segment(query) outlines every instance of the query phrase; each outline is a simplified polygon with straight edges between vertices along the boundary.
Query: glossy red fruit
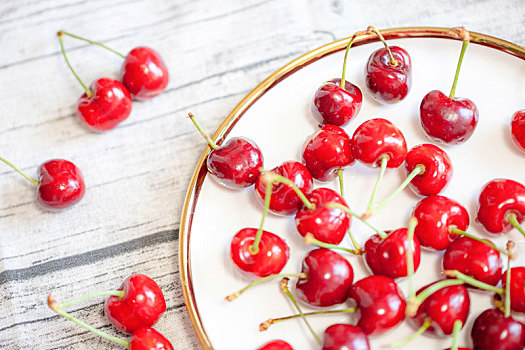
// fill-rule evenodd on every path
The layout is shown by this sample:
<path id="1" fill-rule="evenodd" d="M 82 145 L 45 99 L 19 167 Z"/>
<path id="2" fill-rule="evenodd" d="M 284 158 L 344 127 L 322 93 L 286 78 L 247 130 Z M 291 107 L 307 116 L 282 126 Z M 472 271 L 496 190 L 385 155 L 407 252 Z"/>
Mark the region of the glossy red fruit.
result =
<path id="1" fill-rule="evenodd" d="M 107 318 L 116 328 L 125 333 L 132 334 L 136 334 L 137 330 L 146 327 L 151 327 L 156 323 L 166 310 L 166 303 L 162 291 L 156 282 L 147 276 L 140 274 L 135 274 L 126 278 L 119 289 L 125 292 L 123 297 L 111 296 L 106 300 L 104 309 Z"/>
<path id="2" fill-rule="evenodd" d="M 145 327 L 139 329 L 132 335 L 129 348 L 131 350 L 173 350 L 172 344 L 160 333 L 154 329 L 149 327 Z"/>
<path id="3" fill-rule="evenodd" d="M 259 148 L 252 140 L 242 137 L 234 137 L 216 149 L 211 151 L 207 160 L 207 166 L 208 170 L 212 176 L 219 184 L 232 189 L 241 189 L 253 185 L 261 173 L 261 169 L 263 166 L 263 156 Z"/>
<path id="4" fill-rule="evenodd" d="M 294 350 L 292 346 L 288 343 L 282 340 L 274 340 L 269 342 L 258 348 L 258 350 Z"/>
<path id="5" fill-rule="evenodd" d="M 365 244 L 365 260 L 368 266 L 374 275 L 380 275 L 387 276 L 394 279 L 407 276 L 407 249 L 409 248 L 408 231 L 405 227 L 391 232 L 386 232 L 388 235 L 384 240 L 377 234 L 370 237 Z M 418 239 L 415 235 L 412 244 L 412 248 L 414 267 L 414 271 L 417 271 L 420 263 L 420 244 Z"/>
<path id="6" fill-rule="evenodd" d="M 511 317 L 507 317 L 498 309 L 495 308 L 486 310 L 477 317 L 472 328 L 471 335 L 475 350 L 491 350 L 495 349 L 502 350 L 522 350 L 525 345 L 525 325 Z"/>
<path id="7" fill-rule="evenodd" d="M 508 220 L 507 216 L 512 213 L 516 214 L 518 222 L 522 223 L 525 219 L 525 186 L 518 182 L 507 179 L 494 179 L 484 185 L 479 196 L 477 217 L 476 221 L 480 223 L 487 232 L 495 234 L 503 234 L 514 228 Z"/>
<path id="8" fill-rule="evenodd" d="M 432 332 L 438 336 L 449 335 L 453 333 L 453 326 L 456 320 L 460 320 L 464 326 L 468 316 L 470 307 L 470 300 L 467 288 L 463 285 L 454 285 L 445 287 L 430 295 L 419 307 L 414 320 L 419 328 L 425 321 L 429 317 L 432 321 L 431 325 L 426 332 Z M 434 282 L 418 290 L 417 294 L 419 294 L 428 287 L 437 282 Z"/>
<path id="9" fill-rule="evenodd" d="M 326 208 L 326 203 L 338 203 L 347 206 L 346 201 L 339 194 L 332 190 L 327 188 L 318 188 L 306 195 L 307 199 L 316 207 L 312 211 L 302 204 L 295 217 L 295 224 L 298 231 L 303 237 L 310 233 L 318 240 L 327 243 L 334 244 L 338 244 L 342 241 L 349 229 L 351 224 L 351 215 L 338 208 Z"/>
<path id="10" fill-rule="evenodd" d="M 367 336 L 363 332 L 359 327 L 347 324 L 335 324 L 328 327 L 324 332 L 323 345 L 322 350 L 369 350 L 370 348 Z"/>
<path id="11" fill-rule="evenodd" d="M 477 107 L 471 100 L 464 98 L 455 98 L 451 99 L 440 91 L 434 90 L 426 95 L 423 99 L 420 106 L 420 112 L 421 124 L 425 132 L 432 140 L 448 144 L 459 144 L 468 140 L 473 134 L 479 118 L 479 113 Z"/>
<path id="12" fill-rule="evenodd" d="M 47 209 L 62 209 L 67 208 L 79 202 L 83 197 L 86 189 L 82 173 L 72 162 L 62 159 L 53 159 L 45 162 L 40 165 L 38 171 L 38 177 L 39 185 L 37 191 L 37 199 L 40 205 Z"/>
<path id="13" fill-rule="evenodd" d="M 405 311 L 406 303 L 404 298 L 396 283 L 391 278 L 384 276 L 370 276 L 357 281 L 352 287 L 349 294 L 349 298 L 355 300 L 360 316 L 357 326 L 361 328 L 365 334 L 372 336 L 379 335 L 399 325 L 405 318 Z"/>
<path id="14" fill-rule="evenodd" d="M 449 182 L 453 174 L 453 169 L 451 161 L 447 153 L 435 145 L 429 144 L 422 144 L 412 148 L 407 154 L 405 165 L 407 174 L 411 172 L 419 164 L 424 165 L 425 169 L 424 173 L 416 176 L 410 183 L 410 188 L 417 194 L 424 196 L 428 196 L 440 193 L 446 186 Z"/>
<path id="15" fill-rule="evenodd" d="M 438 195 L 432 195 L 423 199 L 414 207 L 413 215 L 417 220 L 418 224 L 415 229 L 415 234 L 418 238 L 421 245 L 422 246 L 438 250 L 442 250 L 447 248 L 451 242 L 455 240 L 458 236 L 449 232 L 450 227 L 455 227 L 463 231 L 469 226 L 469 216 L 467 211 L 462 205 L 455 201 L 446 197 Z"/>
<path id="16" fill-rule="evenodd" d="M 89 128 L 95 131 L 105 131 L 113 129 L 130 115 L 132 108 L 132 99 L 130 94 L 126 87 L 120 82 L 116 80 L 108 78 L 100 78 L 92 83 L 90 87 L 93 96 L 89 97 L 85 93 L 81 96 L 77 104 L 77 115 L 82 122 Z"/>
<path id="17" fill-rule="evenodd" d="M 296 213 L 301 205 L 302 202 L 293 189 L 289 186 L 280 182 L 279 184 L 273 184 L 269 208 L 273 213 L 281 215 L 291 215 Z M 293 181 L 296 186 L 304 193 L 309 193 L 313 187 L 313 180 L 307 168 L 301 163 L 294 161 L 287 161 L 272 170 L 271 171 Z M 264 203 L 266 190 L 266 186 L 259 177 L 256 182 L 255 189 L 257 197 L 261 203 Z"/>
<path id="18" fill-rule="evenodd" d="M 410 90 L 412 82 L 411 71 L 411 61 L 408 52 L 402 48 L 397 46 L 389 46 L 392 54 L 397 63 L 395 66 L 392 66 L 390 57 L 386 48 L 379 49 L 373 52 L 369 58 L 366 67 L 366 80 L 367 86 L 375 99 L 380 102 L 385 103 L 395 103 L 404 99 Z"/>
<path id="19" fill-rule="evenodd" d="M 525 153 L 525 110 L 519 110 L 513 114 L 511 125 L 511 131 L 512 139 L 517 148 Z"/>
<path id="20" fill-rule="evenodd" d="M 342 303 L 347 299 L 348 293 L 352 285 L 354 274 L 351 264 L 341 255 L 328 249 L 322 248 L 311 250 L 303 261 L 302 268 L 302 272 L 309 276 L 305 278 L 299 278 L 296 285 L 296 291 L 299 298 L 308 304 L 321 307 L 326 307 Z"/>
<path id="21" fill-rule="evenodd" d="M 525 267 L 511 267 L 511 281 L 510 290 L 511 306 L 512 310 L 518 312 L 525 313 Z M 501 279 L 504 290 L 506 285 L 506 271 L 501 275 Z"/>
<path id="22" fill-rule="evenodd" d="M 404 162 L 407 152 L 407 145 L 404 137 L 401 131 L 389 121 L 381 118 L 376 118 L 365 121 L 357 128 L 353 135 L 351 143 L 352 152 L 355 158 L 368 166 L 377 167 L 381 165 L 381 155 L 388 155 L 389 159 L 387 163 L 387 168 L 397 168 Z"/>
<path id="23" fill-rule="evenodd" d="M 362 91 L 356 86 L 345 80 L 345 88 L 340 88 L 341 79 L 333 79 L 322 84 L 320 88 L 315 92 L 312 104 L 312 111 L 314 116 L 321 125 L 328 124 L 339 126 L 344 126 L 356 116 L 360 110 L 362 102 Z"/>
<path id="24" fill-rule="evenodd" d="M 350 139 L 344 130 L 337 126 L 333 125 L 326 125 L 308 138 L 304 146 L 302 154 L 304 163 L 310 172 L 313 178 L 320 181 L 329 181 L 337 176 L 336 171 L 352 164 L 354 160 L 350 146 Z"/>
<path id="25" fill-rule="evenodd" d="M 502 264 L 499 251 L 483 243 L 467 237 L 459 237 L 448 246 L 443 257 L 443 270 L 457 270 L 466 275 L 473 277 L 478 280 L 491 285 L 496 286 L 500 280 L 502 268 Z M 490 240 L 485 240 L 487 241 L 493 244 Z"/>
<path id="26" fill-rule="evenodd" d="M 164 91 L 169 81 L 169 75 L 167 67 L 159 54 L 153 49 L 146 47 L 137 47 L 130 51 L 127 55 L 122 66 L 121 71 L 122 83 L 126 86 L 130 93 L 135 99 L 140 100 L 148 99 L 156 96 Z"/>
<path id="27" fill-rule="evenodd" d="M 254 242 L 257 231 L 257 228 L 244 228 L 237 232 L 231 241 L 230 252 L 232 261 L 242 270 L 251 273 L 256 276 L 261 277 L 279 273 L 286 264 L 289 257 L 289 248 L 283 239 L 272 233 L 264 230 L 259 244 L 259 253 L 251 255 L 250 248 Z"/>

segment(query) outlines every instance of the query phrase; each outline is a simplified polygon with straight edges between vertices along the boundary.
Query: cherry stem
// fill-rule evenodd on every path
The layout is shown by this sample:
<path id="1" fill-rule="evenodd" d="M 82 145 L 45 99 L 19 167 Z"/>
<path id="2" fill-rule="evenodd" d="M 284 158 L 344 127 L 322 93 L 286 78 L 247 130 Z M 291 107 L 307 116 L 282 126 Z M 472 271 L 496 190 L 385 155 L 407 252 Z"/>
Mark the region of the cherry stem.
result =
<path id="1" fill-rule="evenodd" d="M 480 289 L 500 294 L 504 294 L 504 290 L 478 280 L 470 276 L 466 275 L 462 273 L 457 270 L 444 270 L 444 274 L 448 277 L 454 278 L 462 281 L 471 286 L 476 287 Z"/>
<path id="2" fill-rule="evenodd" d="M 188 113 L 188 115 L 190 119 L 196 127 L 200 133 L 205 139 L 210 147 L 214 150 L 215 150 L 219 147 L 218 146 L 204 131 L 200 125 L 197 121 L 195 117 L 192 113 Z"/>
<path id="3" fill-rule="evenodd" d="M 66 63 L 73 74 L 81 85 L 85 91 L 88 98 L 91 98 L 93 95 L 92 91 L 86 86 L 77 74 L 70 63 L 65 52 L 65 50 L 63 44 L 62 36 L 62 32 L 58 32 L 57 34 L 58 36 L 61 48 L 61 51 L 66 62 Z"/>
<path id="4" fill-rule="evenodd" d="M 380 156 L 381 162 L 380 171 L 378 177 L 374 186 L 370 200 L 367 208 L 367 212 L 371 212 L 373 207 L 375 198 L 377 191 L 385 173 L 390 156 L 388 154 L 384 154 Z"/>
<path id="5" fill-rule="evenodd" d="M 507 215 L 506 220 L 524 236 L 525 236 L 525 230 L 520 224 L 517 218 L 517 214 L 513 213 L 511 213 Z"/>
<path id="6" fill-rule="evenodd" d="M 457 28 L 458 31 L 463 41 L 463 42 L 460 55 L 458 62 L 454 80 L 453 83 L 449 96 L 450 99 L 454 99 L 458 79 L 463 59 L 470 39 L 467 31 L 463 28 Z"/>
<path id="7" fill-rule="evenodd" d="M 75 35 L 65 31 L 62 30 L 58 32 L 58 36 L 66 35 L 76 39 L 81 40 L 87 42 L 91 44 L 97 45 L 109 51 L 110 51 L 124 59 L 126 58 L 126 56 L 115 50 L 99 42 L 94 41 Z"/>
<path id="8" fill-rule="evenodd" d="M 342 76 L 340 84 L 340 86 L 343 90 L 345 88 L 345 84 L 347 59 L 349 51 L 355 39 L 357 38 L 358 34 L 359 33 L 355 33 L 350 39 L 347 45 L 344 57 L 343 65 Z"/>
<path id="9" fill-rule="evenodd" d="M 458 320 L 455 320 L 453 327 L 453 341 L 452 346 L 450 350 L 458 350 L 459 334 L 463 326 L 463 322 L 461 320 L 457 319 Z"/>
<path id="10" fill-rule="evenodd" d="M 281 290 L 291 301 L 299 313 L 301 317 L 316 340 L 319 344 L 323 344 L 319 338 L 312 328 L 301 309 L 297 303 L 295 299 L 289 290 L 288 286 L 289 278 L 286 277 L 281 280 Z"/>
<path id="11" fill-rule="evenodd" d="M 273 324 L 287 320 L 294 319 L 301 317 L 301 314 L 297 314 L 273 319 L 271 318 L 260 324 L 259 331 L 265 331 Z M 303 313 L 303 316 L 309 316 L 325 314 L 351 313 L 354 313 L 358 310 L 355 308 L 345 308 L 347 309 L 318 311 L 314 312 Z"/>
<path id="12" fill-rule="evenodd" d="M 340 189 L 340 193 L 343 198 L 344 196 L 344 184 L 343 175 L 343 171 L 342 169 L 338 169 L 337 172 L 339 181 Z"/>
<path id="13" fill-rule="evenodd" d="M 285 177 L 270 171 L 267 171 L 262 174 L 261 180 L 264 183 L 273 183 L 275 184 L 282 183 L 291 187 L 304 204 L 309 210 L 315 210 L 315 205 L 307 199 L 305 195 L 296 185 L 293 181 Z"/>
<path id="14" fill-rule="evenodd" d="M 120 290 L 116 290 L 114 291 L 105 291 L 92 293 L 79 298 L 75 299 L 65 302 L 60 303 L 60 307 L 62 308 L 66 308 L 73 305 L 92 298 L 100 296 L 116 296 L 120 299 L 124 298 L 125 292 L 126 291 Z"/>
<path id="15" fill-rule="evenodd" d="M 352 230 L 348 230 L 348 236 L 349 236 L 356 251 L 360 253 L 358 254 L 361 255 L 364 253 L 362 246 L 358 244 L 353 235 L 351 231 Z"/>
<path id="16" fill-rule="evenodd" d="M 10 162 L 5 159 L 1 157 L 0 156 L 0 161 L 4 163 L 9 166 L 21 175 L 26 179 L 35 185 L 38 186 L 40 185 L 40 182 L 28 176 L 24 173 L 18 168 Z"/>
<path id="17" fill-rule="evenodd" d="M 423 174 L 425 171 L 425 166 L 421 164 L 418 164 L 396 190 L 389 196 L 380 203 L 375 206 L 372 210 L 366 212 L 363 216 L 365 219 L 369 218 L 380 210 L 398 195 L 402 191 L 406 188 L 411 181 L 417 176 Z"/>
<path id="18" fill-rule="evenodd" d="M 510 256 L 513 248 L 514 248 L 514 242 L 512 241 L 508 241 L 507 244 L 507 250 L 509 254 L 508 261 L 507 271 L 506 276 L 505 300 L 505 309 L 504 314 L 506 318 L 510 317 L 511 313 L 511 298 L 510 294 L 511 274 L 511 260 Z"/>
<path id="19" fill-rule="evenodd" d="M 459 229 L 453 225 L 452 224 L 449 228 L 449 233 L 457 235 L 464 236 L 484 244 L 497 251 L 501 254 L 505 255 L 509 254 L 505 251 L 500 249 L 491 242 L 475 236 L 469 233 Z"/>
<path id="20" fill-rule="evenodd" d="M 258 285 L 259 284 L 269 280 L 276 279 L 274 278 L 293 277 L 306 278 L 309 276 L 305 273 L 285 273 L 281 274 L 275 274 L 264 277 L 261 278 L 249 284 L 240 290 L 231 294 L 226 297 L 225 296 L 225 300 L 230 301 L 232 301 L 239 297 L 240 295 L 249 289 Z"/>
<path id="21" fill-rule="evenodd" d="M 431 285 L 427 288 L 423 290 L 420 294 L 418 294 L 414 300 L 408 300 L 406 308 L 405 313 L 407 317 L 413 317 L 415 316 L 420 305 L 431 295 L 441 289 L 451 286 L 457 285 L 461 285 L 465 283 L 464 281 L 457 279 L 446 279 Z"/>
<path id="22" fill-rule="evenodd" d="M 87 324 L 66 312 L 61 309 L 62 305 L 55 301 L 49 294 L 48 299 L 48 307 L 59 315 L 67 319 L 72 321 L 78 325 L 99 336 L 123 346 L 129 349 L 130 343 L 127 341 L 119 338 L 108 334 L 97 329 Z"/>
<path id="23" fill-rule="evenodd" d="M 251 255 L 255 255 L 259 253 L 259 246 L 262 236 L 264 223 L 269 209 L 272 193 L 273 185 L 271 183 L 266 184 L 265 199 L 264 207 L 261 222 L 256 234 L 255 239 L 252 245 L 248 248 Z"/>
<path id="24" fill-rule="evenodd" d="M 413 334 L 409 337 L 405 339 L 391 344 L 390 347 L 392 348 L 396 348 L 401 347 L 407 344 L 418 337 L 418 336 L 422 334 L 432 325 L 432 321 L 430 318 L 426 318 L 424 322 L 420 328 Z"/>
<path id="25" fill-rule="evenodd" d="M 407 270 L 409 293 L 409 300 L 415 300 L 416 298 L 413 279 L 414 273 L 413 249 L 414 235 L 415 227 L 417 226 L 418 222 L 414 216 L 409 219 L 409 223 L 407 236 L 409 244 L 407 251 Z"/>
<path id="26" fill-rule="evenodd" d="M 385 39 L 378 29 L 372 26 L 368 26 L 368 31 L 372 31 L 373 32 L 378 36 L 380 40 L 384 45 L 386 49 L 388 52 L 390 59 L 390 63 L 389 61 L 390 66 L 395 67 L 399 64 L 398 63 L 396 59 L 394 58 L 392 53 Z"/>
<path id="27" fill-rule="evenodd" d="M 325 205 L 326 208 L 331 209 L 336 209 L 334 208 L 340 209 L 353 216 L 357 218 L 364 223 L 373 230 L 383 239 L 385 239 L 388 235 L 383 231 L 377 228 L 373 225 L 367 220 L 363 218 L 356 213 L 352 211 L 346 206 L 339 203 L 331 202 L 330 202 Z"/>
<path id="28" fill-rule="evenodd" d="M 350 249 L 333 244 L 327 243 L 321 241 L 316 239 L 313 234 L 309 233 L 308 233 L 304 236 L 304 240 L 306 244 L 312 244 L 323 248 L 330 249 L 335 249 L 344 251 L 354 255 L 361 255 L 364 253 L 363 251 Z"/>

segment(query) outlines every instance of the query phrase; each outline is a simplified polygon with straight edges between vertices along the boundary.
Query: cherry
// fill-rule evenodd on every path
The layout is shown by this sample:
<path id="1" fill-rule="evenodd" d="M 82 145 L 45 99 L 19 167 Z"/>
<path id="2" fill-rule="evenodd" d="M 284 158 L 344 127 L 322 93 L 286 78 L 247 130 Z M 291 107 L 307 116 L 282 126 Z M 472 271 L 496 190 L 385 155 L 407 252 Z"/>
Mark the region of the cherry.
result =
<path id="1" fill-rule="evenodd" d="M 294 350 L 292 346 L 288 343 L 282 340 L 274 340 L 265 344 L 257 349 L 258 350 Z"/>
<path id="2" fill-rule="evenodd" d="M 380 102 L 385 103 L 395 103 L 404 99 L 410 90 L 412 82 L 411 71 L 411 62 L 409 54 L 403 48 L 396 46 L 389 47 L 381 33 L 375 27 L 369 27 L 369 30 L 374 31 L 386 47 L 375 51 L 370 55 L 366 67 L 366 80 L 367 86 L 375 99 Z"/>
<path id="3" fill-rule="evenodd" d="M 347 324 L 335 324 L 330 326 L 325 330 L 322 350 L 369 350 L 370 348 L 367 336 L 363 332 L 359 327 Z"/>
<path id="4" fill-rule="evenodd" d="M 513 114 L 511 125 L 511 129 L 512 139 L 517 148 L 525 153 L 525 110 L 519 110 Z"/>
<path id="5" fill-rule="evenodd" d="M 328 249 L 320 248 L 309 252 L 303 261 L 302 268 L 302 273 L 308 275 L 305 277 L 300 277 L 296 284 L 296 292 L 300 299 L 311 305 L 325 307 L 342 303 L 347 299 L 348 293 L 352 285 L 354 274 L 352 266 L 344 257 L 337 253 Z"/>
<path id="6" fill-rule="evenodd" d="M 336 177 L 338 172 L 343 168 L 353 164 L 354 160 L 350 146 L 350 138 L 343 129 L 337 126 L 327 124 L 318 131 L 309 137 L 305 144 L 302 152 L 303 162 L 310 172 L 313 178 L 322 181 L 328 181 Z"/>
<path id="7" fill-rule="evenodd" d="M 207 136 L 195 119 L 194 115 L 190 113 L 188 115 L 201 134 L 207 141 L 212 150 L 208 156 L 207 163 L 208 170 L 213 179 L 223 186 L 233 189 L 241 189 L 253 185 L 261 173 L 261 169 L 263 166 L 263 157 L 261 152 L 257 145 L 251 140 L 243 137 L 235 137 L 230 139 L 223 145 L 219 146 Z"/>
<path id="8" fill-rule="evenodd" d="M 454 81 L 450 94 L 448 97 L 440 91 L 434 90 L 428 93 L 423 99 L 420 106 L 420 112 L 421 124 L 426 134 L 435 141 L 442 142 L 448 144 L 459 144 L 465 142 L 472 136 L 478 121 L 479 115 L 477 107 L 471 100 L 463 98 L 455 98 L 455 92 L 461 66 L 462 62 L 469 40 L 469 32 L 461 28 L 456 28 L 457 31 L 463 43 Z"/>
<path id="9" fill-rule="evenodd" d="M 297 212 L 301 204 L 301 200 L 292 187 L 284 183 L 273 184 L 273 189 L 271 195 L 271 201 L 268 209 L 277 214 L 284 215 L 291 215 Z M 311 191 L 313 187 L 313 180 L 307 168 L 301 163 L 294 161 L 286 161 L 279 166 L 271 170 L 274 173 L 282 176 L 292 181 L 302 192 L 307 193 Z M 255 184 L 255 192 L 259 200 L 263 202 L 265 198 L 266 186 L 259 176 Z"/>
<path id="10" fill-rule="evenodd" d="M 510 272 L 511 276 L 510 292 L 511 306 L 512 310 L 518 312 L 525 312 L 525 267 L 512 267 Z M 503 284 L 503 288 L 506 288 L 506 277 L 507 271 L 501 276 L 501 280 Z"/>
<path id="11" fill-rule="evenodd" d="M 128 349 L 132 350 L 173 350 L 172 344 L 160 333 L 154 329 L 149 327 L 145 327 L 139 329 L 133 333 Z"/>
<path id="12" fill-rule="evenodd" d="M 119 289 L 124 292 L 122 296 L 110 296 L 105 303 L 105 313 L 107 318 L 116 328 L 125 333 L 133 334 L 141 328 L 153 326 L 156 323 L 166 310 L 166 303 L 162 291 L 156 282 L 149 277 L 141 274 L 135 274 L 126 278 Z"/>
<path id="13" fill-rule="evenodd" d="M 525 345 L 525 325 L 509 316 L 505 316 L 503 312 L 496 308 L 486 310 L 477 317 L 472 327 L 471 335 L 475 350 L 482 350 L 496 349 L 500 350 L 521 350 Z"/>
<path id="14" fill-rule="evenodd" d="M 339 244 L 343 239 L 350 227 L 351 223 L 351 215 L 340 208 L 327 207 L 327 204 L 337 203 L 346 206 L 344 198 L 332 190 L 327 188 L 316 188 L 306 196 L 311 205 L 309 208 L 304 203 L 298 211 L 295 217 L 295 224 L 298 231 L 303 237 L 310 233 L 319 241 L 331 244 Z"/>
<path id="15" fill-rule="evenodd" d="M 437 250 L 441 250 L 446 249 L 451 242 L 455 240 L 458 236 L 451 233 L 451 228 L 456 228 L 465 231 L 469 224 L 469 216 L 467 211 L 462 205 L 455 201 L 446 197 L 438 195 L 431 195 L 418 202 L 413 211 L 413 215 L 419 221 L 415 231 L 421 245 L 427 247 Z"/>
<path id="16" fill-rule="evenodd" d="M 514 227 L 518 229 L 521 233 L 525 235 L 525 231 L 519 224 L 525 220 L 525 186 L 518 182 L 507 179 L 494 179 L 484 185 L 479 196 L 478 209 L 476 221 L 480 223 L 487 232 L 495 234 L 504 234 Z"/>
<path id="17" fill-rule="evenodd" d="M 379 335 L 391 329 L 401 323 L 405 318 L 405 308 L 406 304 L 401 292 L 396 284 L 390 277 L 376 275 L 364 278 L 354 283 L 349 294 L 349 298 L 355 300 L 360 313 L 360 317 L 357 326 L 361 328 L 366 335 Z"/>

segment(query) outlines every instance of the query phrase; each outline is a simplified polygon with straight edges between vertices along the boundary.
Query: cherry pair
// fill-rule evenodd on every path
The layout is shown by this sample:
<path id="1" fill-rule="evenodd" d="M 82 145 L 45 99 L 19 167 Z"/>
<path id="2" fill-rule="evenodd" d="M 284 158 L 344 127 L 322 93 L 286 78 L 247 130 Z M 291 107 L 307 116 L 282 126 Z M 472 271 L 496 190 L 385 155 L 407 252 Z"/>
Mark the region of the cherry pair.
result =
<path id="1" fill-rule="evenodd" d="M 105 131 L 113 129 L 130 115 L 132 108 L 132 97 L 138 100 L 148 99 L 158 95 L 166 88 L 169 80 L 169 74 L 167 68 L 160 55 L 152 49 L 147 47 L 138 47 L 131 50 L 126 56 L 100 43 L 92 41 L 64 31 L 57 32 L 60 43 L 62 53 L 69 68 L 85 91 L 77 103 L 77 114 L 80 120 L 90 129 L 96 131 Z M 103 47 L 124 59 L 120 74 L 122 82 L 106 77 L 97 79 L 88 88 L 82 81 L 71 66 L 65 52 L 62 39 L 64 35 Z"/>

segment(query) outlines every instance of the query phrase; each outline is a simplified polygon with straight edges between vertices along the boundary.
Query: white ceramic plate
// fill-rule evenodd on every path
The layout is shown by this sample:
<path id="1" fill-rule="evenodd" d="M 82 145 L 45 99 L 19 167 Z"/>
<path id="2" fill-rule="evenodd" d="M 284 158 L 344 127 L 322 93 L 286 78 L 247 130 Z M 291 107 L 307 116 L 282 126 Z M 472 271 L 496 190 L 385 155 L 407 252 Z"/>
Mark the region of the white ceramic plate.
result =
<path id="1" fill-rule="evenodd" d="M 274 325 L 266 332 L 259 332 L 258 325 L 267 319 L 296 313 L 292 305 L 280 292 L 278 281 L 269 282 L 249 291 L 230 304 L 224 297 L 251 282 L 235 268 L 229 256 L 230 241 L 238 230 L 245 227 L 258 227 L 262 209 L 256 200 L 253 187 L 240 191 L 229 190 L 216 184 L 206 173 L 204 161 L 210 149 L 206 149 L 196 170 L 188 192 L 180 230 L 180 270 L 188 311 L 203 347 L 218 349 L 254 349 L 272 339 L 284 339 L 297 349 L 320 349 L 300 319 Z M 460 202 L 468 209 L 472 223 L 468 231 L 486 236 L 474 221 L 477 199 L 481 186 L 493 178 L 504 177 L 525 183 L 525 155 L 519 153 L 510 140 L 510 120 L 512 113 L 525 107 L 525 48 L 474 32 L 463 63 L 456 95 L 472 99 L 479 108 L 479 124 L 473 136 L 466 144 L 453 147 L 443 147 L 453 160 L 454 174 L 450 184 L 442 194 Z M 307 137 L 318 129 L 310 110 L 312 95 L 322 82 L 340 76 L 346 40 L 341 40 L 309 53 L 277 71 L 247 96 L 220 127 L 215 136 L 219 142 L 235 136 L 245 136 L 255 141 L 263 152 L 265 168 L 270 169 L 287 160 L 300 160 L 302 146 Z M 367 93 L 364 77 L 364 67 L 370 53 L 383 45 L 370 36 L 361 40 L 351 49 L 347 69 L 347 79 L 360 87 L 365 95 L 360 113 L 345 129 L 350 136 L 363 121 L 377 117 L 388 119 L 403 131 L 409 147 L 429 141 L 422 131 L 419 120 L 419 105 L 424 95 L 435 88 L 449 94 L 462 42 L 447 39 L 449 32 L 441 28 L 402 28 L 383 31 L 390 44 L 404 47 L 411 55 L 413 66 L 413 87 L 405 100 L 392 106 L 377 105 Z M 356 163 L 344 171 L 346 199 L 350 207 L 358 213 L 364 212 L 378 171 Z M 264 228 L 281 236 L 290 244 L 291 256 L 283 272 L 299 272 L 302 260 L 313 247 L 305 245 L 295 228 L 292 217 L 269 215 Z M 407 189 L 371 220 L 384 230 L 405 227 L 413 207 L 419 199 Z M 416 289 L 441 278 L 441 253 L 424 251 L 415 281 Z M 470 291 L 472 305 L 468 322 L 462 331 L 461 346 L 471 346 L 470 331 L 473 321 L 481 311 L 492 306 L 491 294 Z M 370 339 L 372 348 L 376 349 L 412 334 L 414 328 L 405 321 L 401 326 L 384 335 Z M 331 324 L 343 322 L 356 323 L 354 315 L 311 316 L 310 321 L 319 336 Z M 451 346 L 452 338 L 439 338 L 423 335 L 405 348 L 443 349 Z M 382 199 L 404 179 L 403 167 L 387 171 L 377 198 Z M 362 257 L 346 256 L 353 266 L 356 281 L 368 275 Z M 373 232 L 355 219 L 351 228 L 362 245 Z M 492 239 L 502 248 L 508 238 L 523 242 L 523 238 L 515 229 L 505 236 Z M 523 253 L 515 265 L 525 265 L 525 246 L 519 245 Z M 337 189 L 339 184 L 335 181 L 316 185 Z M 407 296 L 407 281 L 399 281 L 401 288 Z M 343 245 L 350 247 L 350 241 L 345 238 Z M 312 310 L 303 304 L 305 312 Z"/>

